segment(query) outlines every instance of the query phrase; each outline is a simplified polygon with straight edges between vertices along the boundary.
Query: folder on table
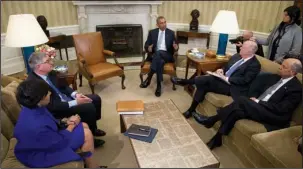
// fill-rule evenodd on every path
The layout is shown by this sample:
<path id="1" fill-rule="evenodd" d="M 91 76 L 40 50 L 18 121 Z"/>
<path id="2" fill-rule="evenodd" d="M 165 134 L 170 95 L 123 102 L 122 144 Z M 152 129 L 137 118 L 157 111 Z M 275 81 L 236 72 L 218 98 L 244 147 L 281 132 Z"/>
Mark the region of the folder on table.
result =
<path id="1" fill-rule="evenodd" d="M 148 137 L 142 136 L 132 135 L 128 133 L 128 131 L 125 132 L 124 135 L 129 137 L 130 138 L 146 142 L 151 143 L 152 143 L 153 139 L 154 139 L 158 131 L 158 129 L 152 128 L 151 127 L 150 135 Z"/>
<path id="2" fill-rule="evenodd" d="M 116 105 L 116 109 L 119 114 L 122 115 L 130 115 L 143 114 L 144 110 L 144 104 L 142 100 L 133 100 L 131 101 L 118 101 Z"/>

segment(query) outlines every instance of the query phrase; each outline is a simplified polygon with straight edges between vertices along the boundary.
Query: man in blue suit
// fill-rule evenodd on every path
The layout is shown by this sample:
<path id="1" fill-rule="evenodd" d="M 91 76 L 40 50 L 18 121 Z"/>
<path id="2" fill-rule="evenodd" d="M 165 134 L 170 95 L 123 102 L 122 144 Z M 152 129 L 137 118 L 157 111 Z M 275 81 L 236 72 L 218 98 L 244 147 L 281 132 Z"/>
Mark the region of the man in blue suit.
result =
<path id="1" fill-rule="evenodd" d="M 174 51 L 178 51 L 178 46 L 176 43 L 175 35 L 174 31 L 170 30 L 171 29 L 166 28 L 166 21 L 164 17 L 160 15 L 157 19 L 157 24 L 158 28 L 149 31 L 148 37 L 144 47 L 146 52 L 151 54 L 146 60 L 152 62 L 150 71 L 148 74 L 148 76 L 145 81 L 141 84 L 140 85 L 141 88 L 147 88 L 150 84 L 153 74 L 156 73 L 157 75 L 157 87 L 155 93 L 157 97 L 161 96 L 161 83 L 163 80 L 163 76 L 164 64 L 170 62 L 174 62 L 174 58 L 173 57 Z"/>

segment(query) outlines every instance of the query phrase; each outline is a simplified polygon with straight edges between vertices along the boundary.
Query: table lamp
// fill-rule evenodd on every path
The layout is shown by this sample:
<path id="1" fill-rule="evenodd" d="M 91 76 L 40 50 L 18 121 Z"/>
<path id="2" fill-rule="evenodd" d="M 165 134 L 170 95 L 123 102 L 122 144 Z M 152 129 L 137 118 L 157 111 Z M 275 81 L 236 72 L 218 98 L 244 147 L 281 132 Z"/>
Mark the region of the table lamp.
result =
<path id="1" fill-rule="evenodd" d="M 43 44 L 49 41 L 49 40 L 40 26 L 33 14 L 19 14 L 15 15 L 10 15 L 6 33 L 5 44 L 6 47 L 21 47 L 27 72 L 28 73 L 32 72 L 31 71 L 30 66 L 29 68 L 28 60 L 30 56 L 35 50 L 35 46 L 38 45 Z"/>
<path id="2" fill-rule="evenodd" d="M 215 20 L 214 20 L 210 29 L 211 32 L 214 32 L 219 33 L 219 39 L 217 53 L 217 57 L 220 58 L 225 58 L 226 53 L 226 49 L 228 38 L 228 34 L 238 34 L 239 32 L 239 28 L 236 14 L 234 11 L 220 10 L 216 16 Z"/>

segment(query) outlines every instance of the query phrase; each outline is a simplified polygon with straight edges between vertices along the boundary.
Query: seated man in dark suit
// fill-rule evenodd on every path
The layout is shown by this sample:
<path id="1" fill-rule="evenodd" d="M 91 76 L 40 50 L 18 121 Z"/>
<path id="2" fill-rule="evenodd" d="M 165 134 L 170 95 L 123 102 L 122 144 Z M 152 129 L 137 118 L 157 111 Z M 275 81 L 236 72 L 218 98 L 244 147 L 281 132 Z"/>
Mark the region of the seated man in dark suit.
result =
<path id="1" fill-rule="evenodd" d="M 302 99 L 302 85 L 299 80 L 295 76 L 296 74 L 302 71 L 302 65 L 300 61 L 296 59 L 285 59 L 280 68 L 280 76 L 275 74 L 270 74 L 265 78 L 261 76 L 263 74 L 258 75 L 256 79 L 253 83 L 260 83 L 260 85 L 256 85 L 251 93 L 249 97 L 241 96 L 229 105 L 221 109 L 217 110 L 217 115 L 209 117 L 203 116 L 197 113 L 193 115 L 196 120 L 203 125 L 208 128 L 212 127 L 217 121 L 221 120 L 221 125 L 216 134 L 207 144 L 210 149 L 217 147 L 222 145 L 222 135 L 228 135 L 234 126 L 237 120 L 244 119 L 250 119 L 262 123 L 268 131 L 270 131 L 289 127 L 292 114 Z"/>
<path id="2" fill-rule="evenodd" d="M 171 29 L 166 28 L 166 21 L 164 17 L 160 15 L 157 19 L 157 24 L 158 28 L 149 31 L 148 37 L 144 47 L 146 52 L 151 53 L 152 53 L 152 57 L 148 57 L 147 60 L 152 61 L 150 71 L 148 74 L 148 76 L 145 81 L 141 84 L 140 85 L 141 88 L 145 88 L 149 86 L 153 75 L 155 72 L 157 75 L 157 87 L 155 93 L 157 97 L 161 96 L 161 83 L 163 80 L 163 74 L 164 64 L 170 62 L 174 62 L 174 58 L 173 57 L 174 51 L 178 50 L 178 46 L 175 41 L 175 35 L 174 31 L 170 30 Z"/>
<path id="3" fill-rule="evenodd" d="M 235 98 L 242 95 L 246 95 L 249 88 L 249 85 L 259 72 L 260 72 L 261 66 L 254 54 L 257 50 L 257 44 L 252 41 L 246 41 L 241 48 L 240 54 L 233 55 L 227 64 L 223 69 L 219 69 L 215 72 L 218 74 L 224 79 L 230 83 L 230 85 L 217 77 L 209 75 L 203 76 L 198 76 L 193 79 L 181 79 L 174 77 L 171 79 L 173 83 L 180 85 L 188 85 L 186 84 L 194 85 L 194 83 L 197 88 L 194 97 L 193 101 L 190 107 L 183 115 L 187 118 L 191 117 L 192 113 L 196 111 L 195 110 L 199 103 L 203 101 L 205 96 L 207 92 L 212 92 L 220 94 L 229 95 Z"/>
<path id="4" fill-rule="evenodd" d="M 81 118 L 82 121 L 87 123 L 90 129 L 94 136 L 103 136 L 107 133 L 97 128 L 96 121 L 101 118 L 101 98 L 97 95 L 88 95 L 86 96 L 82 94 L 72 90 L 68 85 L 60 86 L 57 82 L 56 72 L 52 71 L 53 69 L 53 60 L 44 53 L 38 52 L 34 52 L 30 57 L 28 62 L 33 72 L 28 76 L 27 80 L 37 79 L 42 80 L 49 85 L 51 91 L 50 102 L 47 107 L 50 112 L 58 119 L 67 118 L 73 115 L 78 114 Z M 102 146 L 105 142 L 99 139 L 95 139 L 95 147 Z"/>

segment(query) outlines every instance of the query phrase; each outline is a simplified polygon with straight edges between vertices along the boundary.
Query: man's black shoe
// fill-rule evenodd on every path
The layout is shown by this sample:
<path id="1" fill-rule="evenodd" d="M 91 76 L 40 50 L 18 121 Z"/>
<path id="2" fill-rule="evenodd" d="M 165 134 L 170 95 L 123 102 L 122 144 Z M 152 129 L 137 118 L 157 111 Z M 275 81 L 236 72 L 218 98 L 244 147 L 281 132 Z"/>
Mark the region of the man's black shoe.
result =
<path id="1" fill-rule="evenodd" d="M 183 116 L 187 119 L 191 117 L 193 112 L 191 112 L 187 110 L 187 111 L 183 113 Z"/>
<path id="2" fill-rule="evenodd" d="M 159 97 L 161 96 L 161 87 L 157 87 L 155 93 L 156 96 Z"/>
<path id="3" fill-rule="evenodd" d="M 181 81 L 183 80 L 179 78 L 174 76 L 175 77 L 171 77 L 171 82 L 176 85 L 185 86 L 185 84 L 181 84 L 183 83 Z"/>
<path id="4" fill-rule="evenodd" d="M 146 88 L 150 85 L 151 81 L 152 80 L 147 79 L 142 83 L 140 84 L 140 88 Z"/>
<path id="5" fill-rule="evenodd" d="M 222 135 L 217 133 L 207 144 L 207 145 L 211 150 L 217 147 L 220 147 L 222 144 Z"/>
<path id="6" fill-rule="evenodd" d="M 195 120 L 199 123 L 203 125 L 207 128 L 211 128 L 214 124 L 214 123 L 210 121 L 208 117 L 195 112 L 194 114 L 193 112 L 193 116 Z"/>
<path id="7" fill-rule="evenodd" d="M 100 129 L 97 129 L 94 135 L 95 136 L 105 136 L 106 134 L 106 132 Z"/>
<path id="8" fill-rule="evenodd" d="M 100 139 L 94 139 L 94 147 L 97 148 L 101 146 L 105 143 L 105 141 Z"/>

